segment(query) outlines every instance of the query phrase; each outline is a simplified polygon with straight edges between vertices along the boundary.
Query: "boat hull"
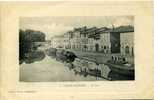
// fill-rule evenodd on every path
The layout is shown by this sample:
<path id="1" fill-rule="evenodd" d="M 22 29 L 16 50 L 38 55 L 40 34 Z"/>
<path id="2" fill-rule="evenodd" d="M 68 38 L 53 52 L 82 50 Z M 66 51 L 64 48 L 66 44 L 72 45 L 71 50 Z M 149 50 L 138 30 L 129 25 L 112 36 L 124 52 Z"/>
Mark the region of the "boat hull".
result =
<path id="1" fill-rule="evenodd" d="M 110 68 L 112 72 L 117 74 L 129 77 L 134 77 L 134 67 L 129 67 L 118 65 L 113 64 L 109 63 L 107 63 L 108 67 Z"/>

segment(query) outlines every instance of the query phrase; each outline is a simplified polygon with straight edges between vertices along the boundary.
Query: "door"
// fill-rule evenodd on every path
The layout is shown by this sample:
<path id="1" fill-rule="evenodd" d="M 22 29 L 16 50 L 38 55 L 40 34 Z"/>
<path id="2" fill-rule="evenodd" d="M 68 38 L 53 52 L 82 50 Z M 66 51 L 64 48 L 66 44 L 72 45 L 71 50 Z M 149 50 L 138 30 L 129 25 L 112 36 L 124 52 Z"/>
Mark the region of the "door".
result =
<path id="1" fill-rule="evenodd" d="M 99 50 L 99 44 L 95 44 L 96 52 L 100 51 Z"/>
<path id="2" fill-rule="evenodd" d="M 120 53 L 120 33 L 119 33 L 113 32 L 115 33 L 111 33 L 110 35 L 111 49 L 111 53 Z"/>

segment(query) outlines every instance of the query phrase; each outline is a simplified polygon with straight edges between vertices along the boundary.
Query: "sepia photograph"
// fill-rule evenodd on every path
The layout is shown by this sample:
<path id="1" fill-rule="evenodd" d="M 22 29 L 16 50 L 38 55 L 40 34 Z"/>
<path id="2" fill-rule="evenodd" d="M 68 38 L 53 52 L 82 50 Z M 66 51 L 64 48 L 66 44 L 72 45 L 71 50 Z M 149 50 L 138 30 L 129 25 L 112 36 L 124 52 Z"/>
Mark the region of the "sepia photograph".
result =
<path id="1" fill-rule="evenodd" d="M 29 100 L 33 99 L 40 100 L 92 100 L 115 99 L 150 99 L 154 98 L 154 79 L 153 75 L 154 71 L 153 61 L 154 57 L 153 48 L 154 48 L 153 41 L 153 10 L 152 1 L 108 1 L 74 1 L 34 2 L 1 2 L 0 5 L 0 41 L 0 54 L 1 58 L 0 69 L 0 100 Z"/>
<path id="2" fill-rule="evenodd" d="M 134 72 L 135 74 L 134 61 L 134 45 L 133 41 L 134 37 L 134 20 L 133 16 L 85 16 L 75 16 L 73 17 L 46 17 L 20 18 L 19 43 L 19 52 L 20 74 L 20 81 L 27 82 L 48 82 L 79 81 L 105 81 L 128 80 L 135 80 Z"/>

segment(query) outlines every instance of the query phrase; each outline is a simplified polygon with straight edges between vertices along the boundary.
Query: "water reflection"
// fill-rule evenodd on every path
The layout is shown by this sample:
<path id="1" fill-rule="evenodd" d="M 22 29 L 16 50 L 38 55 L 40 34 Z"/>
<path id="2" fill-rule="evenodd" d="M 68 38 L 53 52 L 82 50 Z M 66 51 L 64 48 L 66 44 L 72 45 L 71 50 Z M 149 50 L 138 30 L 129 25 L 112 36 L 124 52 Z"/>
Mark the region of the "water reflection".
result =
<path id="1" fill-rule="evenodd" d="M 23 62 L 20 62 L 21 64 L 25 62 L 27 64 L 33 63 L 37 61 L 40 61 L 44 59 L 46 55 L 45 54 L 43 51 L 42 51 L 37 50 L 33 51 L 29 53 L 25 54 L 25 58 L 21 61 Z"/>
<path id="2" fill-rule="evenodd" d="M 26 54 L 25 57 L 25 58 L 22 62 L 22 63 L 25 62 L 26 64 L 30 64 L 35 62 L 37 61 L 41 61 L 41 66 L 46 65 L 52 65 L 51 61 L 55 58 L 57 62 L 62 62 L 63 66 L 63 67 L 61 67 L 61 69 L 65 69 L 64 67 L 68 67 L 67 68 L 71 73 L 73 70 L 73 73 L 76 77 L 77 75 L 86 77 L 87 79 L 92 76 L 92 77 L 96 77 L 96 81 L 97 79 L 98 81 L 97 77 L 98 78 L 109 80 L 132 80 L 132 77 L 131 77 L 120 75 L 110 70 L 110 69 L 107 65 L 103 64 L 96 64 L 95 62 L 82 59 L 78 58 L 77 57 L 72 54 L 74 53 L 69 53 L 65 52 L 62 50 L 58 52 L 57 51 L 56 49 L 48 49 L 43 51 L 41 50 L 36 50 Z M 42 60 L 46 57 L 47 57 L 47 62 L 43 62 Z M 56 70 L 55 69 L 55 73 L 61 73 Z M 56 66 L 58 66 L 57 64 Z M 65 74 L 67 74 L 66 72 Z"/>

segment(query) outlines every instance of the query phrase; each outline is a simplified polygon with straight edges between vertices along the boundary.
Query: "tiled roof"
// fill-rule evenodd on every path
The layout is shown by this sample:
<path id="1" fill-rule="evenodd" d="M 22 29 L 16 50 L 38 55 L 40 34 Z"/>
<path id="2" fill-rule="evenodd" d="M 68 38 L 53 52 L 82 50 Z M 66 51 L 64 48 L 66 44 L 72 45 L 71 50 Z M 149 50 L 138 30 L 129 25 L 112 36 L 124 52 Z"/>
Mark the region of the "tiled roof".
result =
<path id="1" fill-rule="evenodd" d="M 75 29 L 72 31 L 67 31 L 69 32 L 64 33 L 65 35 L 70 33 L 74 33 L 72 32 L 74 31 L 78 31 L 82 34 L 88 34 L 89 39 L 90 38 L 95 38 L 100 36 L 98 35 L 108 32 L 123 33 L 130 32 L 134 32 L 134 26 L 129 25 L 127 26 L 121 26 L 113 28 L 112 29 L 107 27 L 103 27 L 99 28 L 95 27 L 88 28 L 85 26 L 77 28 L 73 28 Z M 63 37 L 63 35 L 57 35 L 59 36 L 54 36 L 57 37 Z"/>
<path id="2" fill-rule="evenodd" d="M 112 29 L 105 27 L 100 27 L 102 28 L 97 28 L 99 29 L 95 32 L 97 33 L 104 32 L 108 32 Z"/>
<path id="3" fill-rule="evenodd" d="M 86 26 L 82 26 L 84 27 L 74 28 L 74 31 L 80 31 L 81 32 L 86 30 L 88 28 Z"/>
<path id="4" fill-rule="evenodd" d="M 74 31 L 68 31 L 68 33 L 72 33 Z"/>
<path id="5" fill-rule="evenodd" d="M 93 27 L 86 30 L 87 33 L 91 32 L 95 32 L 97 29 L 97 27 Z"/>
<path id="6" fill-rule="evenodd" d="M 111 30 L 111 32 L 116 32 L 123 33 L 130 32 L 134 32 L 134 27 L 130 25 L 126 26 L 120 26 L 116 28 Z"/>
<path id="7" fill-rule="evenodd" d="M 120 33 L 133 32 L 134 32 L 134 27 L 129 25 L 127 26 L 120 26 L 116 28 L 113 29 L 105 27 L 98 28 L 95 33 L 88 34 L 88 37 L 91 38 L 99 38 L 100 34 L 102 34 L 107 32 L 111 33 L 110 32 Z"/>
<path id="8" fill-rule="evenodd" d="M 111 30 L 110 29 L 106 27 L 102 27 L 100 28 L 96 28 L 95 32 L 93 33 L 88 34 L 88 37 L 91 38 L 99 38 L 101 33 L 104 32 L 109 31 L 107 30 Z"/>

